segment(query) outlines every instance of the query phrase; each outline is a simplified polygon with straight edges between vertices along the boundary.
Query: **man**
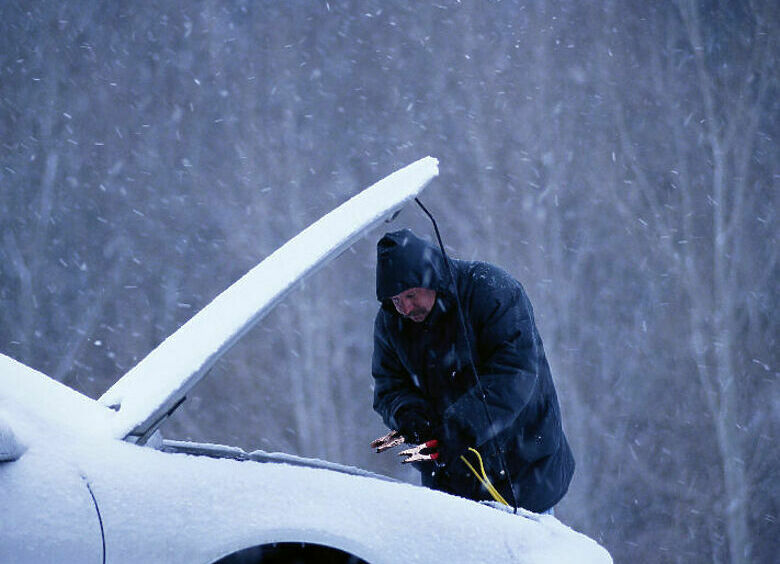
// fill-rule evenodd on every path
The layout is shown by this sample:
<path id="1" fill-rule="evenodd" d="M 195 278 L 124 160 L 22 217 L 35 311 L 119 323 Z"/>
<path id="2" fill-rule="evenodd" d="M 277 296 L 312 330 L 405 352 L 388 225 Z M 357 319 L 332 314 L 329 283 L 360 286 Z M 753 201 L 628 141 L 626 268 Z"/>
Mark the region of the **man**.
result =
<path id="1" fill-rule="evenodd" d="M 487 477 L 506 501 L 535 512 L 547 512 L 565 495 L 574 470 L 574 460 L 561 426 L 559 405 L 540 336 L 535 325 L 531 305 L 520 283 L 495 265 L 451 259 L 452 277 L 441 251 L 406 229 L 386 234 L 379 242 L 376 278 L 377 298 L 382 303 L 375 320 L 372 371 L 375 382 L 374 408 L 387 425 L 415 444 L 437 439 L 434 461 L 415 462 L 425 486 L 476 500 L 491 499 L 490 494 L 460 457 L 464 456 L 478 469 L 478 460 L 468 447 L 476 448 L 483 460 Z M 482 386 L 478 386 L 472 370 L 472 358 Z M 466 331 L 462 327 L 458 312 L 459 297 Z"/>

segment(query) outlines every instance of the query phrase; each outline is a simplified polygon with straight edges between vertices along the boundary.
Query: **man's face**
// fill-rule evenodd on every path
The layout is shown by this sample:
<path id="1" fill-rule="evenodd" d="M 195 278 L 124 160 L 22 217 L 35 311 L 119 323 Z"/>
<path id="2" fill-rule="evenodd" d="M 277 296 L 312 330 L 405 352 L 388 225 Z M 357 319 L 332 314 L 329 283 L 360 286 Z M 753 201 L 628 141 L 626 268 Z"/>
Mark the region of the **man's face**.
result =
<path id="1" fill-rule="evenodd" d="M 432 309 L 436 298 L 436 291 L 427 288 L 415 287 L 406 290 L 391 298 L 393 304 L 399 314 L 410 319 L 415 322 L 421 322 L 425 320 Z"/>

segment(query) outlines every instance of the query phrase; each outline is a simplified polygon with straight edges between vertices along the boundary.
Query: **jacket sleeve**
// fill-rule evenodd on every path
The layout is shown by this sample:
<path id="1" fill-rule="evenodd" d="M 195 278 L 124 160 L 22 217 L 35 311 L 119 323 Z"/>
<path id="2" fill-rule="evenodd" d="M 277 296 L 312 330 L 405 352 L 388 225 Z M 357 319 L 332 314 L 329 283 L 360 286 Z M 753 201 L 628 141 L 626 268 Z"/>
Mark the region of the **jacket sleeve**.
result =
<path id="1" fill-rule="evenodd" d="M 414 384 L 410 375 L 401 363 L 395 350 L 388 338 L 388 333 L 380 310 L 375 320 L 374 333 L 374 347 L 372 361 L 372 373 L 375 383 L 373 408 L 382 418 L 385 424 L 391 429 L 397 429 L 401 426 L 395 417 L 405 409 L 419 409 L 425 413 L 429 412 L 428 403 Z"/>
<path id="2" fill-rule="evenodd" d="M 476 446 L 480 446 L 510 427 L 522 414 L 537 391 L 539 384 L 539 367 L 541 347 L 536 331 L 530 304 L 520 284 L 503 271 L 491 272 L 487 276 L 474 276 L 472 292 L 464 306 L 467 310 L 467 324 L 471 324 L 472 349 L 490 417 L 488 418 L 480 391 L 476 383 L 447 409 L 444 415 L 445 420 L 466 429 L 475 438 Z"/>

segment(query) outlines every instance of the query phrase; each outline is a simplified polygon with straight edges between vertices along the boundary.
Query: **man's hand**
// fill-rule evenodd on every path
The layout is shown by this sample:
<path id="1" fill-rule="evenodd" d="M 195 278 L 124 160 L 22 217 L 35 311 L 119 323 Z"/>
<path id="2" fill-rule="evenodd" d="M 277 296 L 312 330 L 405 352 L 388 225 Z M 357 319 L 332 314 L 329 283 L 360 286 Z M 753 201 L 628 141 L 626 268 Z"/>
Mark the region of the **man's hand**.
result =
<path id="1" fill-rule="evenodd" d="M 432 436 L 437 440 L 437 446 L 435 451 L 430 458 L 440 466 L 448 466 L 459 460 L 460 456 L 467 452 L 468 447 L 474 446 L 474 440 L 464 431 L 452 425 L 441 425 L 432 430 Z"/>
<path id="2" fill-rule="evenodd" d="M 424 441 L 432 438 L 432 426 L 429 418 L 423 411 L 416 409 L 407 409 L 396 415 L 396 420 L 398 424 L 398 431 L 404 437 L 406 442 L 412 444 L 419 444 Z"/>

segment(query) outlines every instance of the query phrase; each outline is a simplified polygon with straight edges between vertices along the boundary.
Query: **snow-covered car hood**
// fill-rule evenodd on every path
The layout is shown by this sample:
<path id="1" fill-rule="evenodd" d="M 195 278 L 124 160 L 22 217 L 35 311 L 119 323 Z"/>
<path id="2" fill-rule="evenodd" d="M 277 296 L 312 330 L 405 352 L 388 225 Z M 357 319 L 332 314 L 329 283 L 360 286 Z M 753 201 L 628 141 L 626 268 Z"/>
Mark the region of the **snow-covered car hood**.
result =
<path id="1" fill-rule="evenodd" d="M 116 412 L 111 421 L 111 431 L 114 437 L 144 443 L 162 420 L 184 400 L 185 396 L 205 375 L 217 360 L 276 305 L 299 281 L 314 272 L 343 251 L 365 232 L 395 214 L 406 203 L 417 196 L 438 172 L 438 161 L 431 157 L 425 157 L 390 175 L 363 191 L 317 221 L 282 246 L 218 296 L 121 378 L 98 401 Z"/>
<path id="2" fill-rule="evenodd" d="M 95 422 L 109 422 L 117 413 L 7 356 L 0 355 L 0 416 L 29 448 L 16 462 L 7 462 L 0 497 L 10 511 L 9 526 L 0 527 L 0 561 L 84 561 L 87 555 L 100 562 L 101 538 L 106 562 L 211 562 L 243 548 L 282 542 L 311 543 L 334 547 L 372 563 L 399 562 L 501 562 L 610 564 L 608 553 L 593 540 L 568 528 L 553 517 L 520 510 L 516 515 L 437 491 L 339 467 L 323 468 L 318 461 L 292 458 L 285 460 L 223 447 L 167 442 L 178 454 L 138 446 L 117 439 Z M 72 510 L 79 493 L 89 510 L 93 501 L 100 514 L 80 514 Z M 191 456 L 181 451 L 188 449 L 207 456 Z"/>

